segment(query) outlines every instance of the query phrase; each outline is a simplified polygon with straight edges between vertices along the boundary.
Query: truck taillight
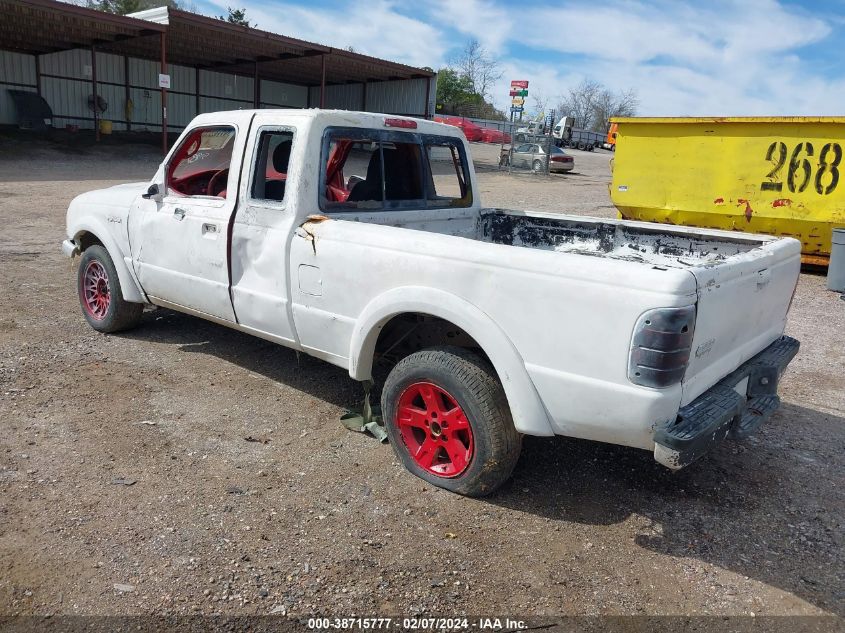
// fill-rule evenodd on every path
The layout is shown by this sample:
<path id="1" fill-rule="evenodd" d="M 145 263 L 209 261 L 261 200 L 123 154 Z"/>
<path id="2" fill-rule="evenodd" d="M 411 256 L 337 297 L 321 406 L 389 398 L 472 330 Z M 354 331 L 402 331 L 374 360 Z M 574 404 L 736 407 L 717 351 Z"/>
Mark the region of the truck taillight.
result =
<path id="1" fill-rule="evenodd" d="M 630 351 L 628 375 L 630 381 L 638 385 L 657 388 L 666 387 L 681 381 L 688 365 L 695 326 L 696 309 L 694 305 L 675 308 L 660 308 L 648 311 L 639 318 L 635 327 Z"/>

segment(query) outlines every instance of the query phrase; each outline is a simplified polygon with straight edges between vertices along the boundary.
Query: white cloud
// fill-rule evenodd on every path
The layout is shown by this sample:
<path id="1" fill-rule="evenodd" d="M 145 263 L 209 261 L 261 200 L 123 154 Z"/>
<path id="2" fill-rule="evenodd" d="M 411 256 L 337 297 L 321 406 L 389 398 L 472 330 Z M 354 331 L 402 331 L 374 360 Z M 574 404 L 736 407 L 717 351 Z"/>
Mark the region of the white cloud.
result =
<path id="1" fill-rule="evenodd" d="M 434 26 L 423 21 L 405 16 L 397 11 L 397 3 L 390 0 L 380 0 L 364 3 L 348 0 L 336 9 L 309 7 L 307 3 L 263 2 L 245 2 L 248 18 L 261 29 L 338 48 L 353 47 L 357 52 L 419 67 L 426 66 L 437 68 L 444 62 L 442 53 L 447 47 L 441 31 Z M 228 3 L 224 0 L 210 0 L 212 4 L 225 11 Z"/>
<path id="2" fill-rule="evenodd" d="M 528 9 L 520 14 L 527 23 L 547 26 L 532 32 L 529 41 L 532 45 L 559 52 L 580 54 L 594 58 L 638 63 L 660 58 L 668 58 L 696 66 L 726 61 L 742 61 L 748 55 L 772 53 L 789 50 L 820 40 L 831 32 L 824 20 L 799 12 L 787 10 L 774 0 L 720 1 L 694 6 L 664 0 L 660 2 L 611 2 Z"/>
<path id="3" fill-rule="evenodd" d="M 510 62 L 509 72 L 539 77 L 531 85 L 545 94 L 560 95 L 586 77 L 597 79 L 613 89 L 635 89 L 641 99 L 641 115 L 708 115 L 817 114 L 838 112 L 845 87 L 841 81 L 827 81 L 815 75 L 794 52 L 801 47 L 818 42 L 829 36 L 832 28 L 820 18 L 784 7 L 773 0 L 749 0 L 742 2 L 719 0 L 706 6 L 693 6 L 664 1 L 655 3 L 624 1 L 532 9 L 520 13 L 526 22 L 554 26 L 533 32 L 530 44 L 550 51 L 549 58 L 562 53 L 560 65 Z M 496 102 L 501 106 L 507 105 L 507 97 L 500 96 Z M 500 95 L 506 95 L 507 85 L 499 88 Z"/>
<path id="4" fill-rule="evenodd" d="M 458 2 L 451 0 L 429 0 L 425 5 L 428 17 L 437 23 L 444 24 L 472 38 L 477 39 L 488 52 L 497 56 L 502 54 L 506 41 L 513 36 L 515 25 L 513 21 L 514 17 L 503 7 L 498 6 L 491 0 L 462 0 Z"/>
<path id="5" fill-rule="evenodd" d="M 343 0 L 338 8 L 315 7 L 292 0 L 281 3 L 247 0 L 247 13 L 261 28 L 337 47 L 353 46 L 357 51 L 417 66 L 440 67 L 473 36 L 501 59 L 504 74 L 492 95 L 499 108 L 507 108 L 510 79 L 530 79 L 528 106 L 533 104 L 533 95 L 540 93 L 555 106 L 560 95 L 588 76 L 615 90 L 634 88 L 640 97 L 642 115 L 693 115 L 838 114 L 845 99 L 845 80 L 824 78 L 806 57 L 810 46 L 825 42 L 843 23 L 837 16 L 806 11 L 774 0 L 712 0 L 706 3 L 665 0 L 597 0 L 587 3 L 574 0 L 557 0 L 541 6 L 492 0 L 431 0 L 423 6 L 400 4 L 399 0 Z M 225 12 L 226 0 L 209 0 Z"/>

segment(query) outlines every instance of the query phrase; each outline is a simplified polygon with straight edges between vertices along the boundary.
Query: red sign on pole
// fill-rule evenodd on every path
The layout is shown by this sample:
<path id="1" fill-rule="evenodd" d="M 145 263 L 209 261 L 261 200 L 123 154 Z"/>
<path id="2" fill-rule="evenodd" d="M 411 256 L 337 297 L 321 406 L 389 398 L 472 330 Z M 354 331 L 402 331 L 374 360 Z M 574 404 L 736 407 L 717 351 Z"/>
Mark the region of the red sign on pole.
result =
<path id="1" fill-rule="evenodd" d="M 511 89 L 527 89 L 529 84 L 529 80 L 511 80 Z"/>

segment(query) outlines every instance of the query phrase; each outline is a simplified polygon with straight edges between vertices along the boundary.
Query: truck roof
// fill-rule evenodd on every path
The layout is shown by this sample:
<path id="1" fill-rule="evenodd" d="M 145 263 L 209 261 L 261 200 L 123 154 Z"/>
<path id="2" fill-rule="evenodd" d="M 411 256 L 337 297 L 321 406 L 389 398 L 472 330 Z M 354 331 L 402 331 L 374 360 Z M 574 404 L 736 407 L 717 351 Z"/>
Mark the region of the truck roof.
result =
<path id="1" fill-rule="evenodd" d="M 193 121 L 198 124 L 224 124 L 251 114 L 278 115 L 280 122 L 294 120 L 311 122 L 324 127 L 333 126 L 355 127 L 385 129 L 385 119 L 417 122 L 416 132 L 461 138 L 464 134 L 454 126 L 421 118 L 394 114 L 308 108 L 310 109 L 259 109 L 220 111 L 198 115 Z M 388 129 L 402 130 L 402 127 L 388 127 Z"/>

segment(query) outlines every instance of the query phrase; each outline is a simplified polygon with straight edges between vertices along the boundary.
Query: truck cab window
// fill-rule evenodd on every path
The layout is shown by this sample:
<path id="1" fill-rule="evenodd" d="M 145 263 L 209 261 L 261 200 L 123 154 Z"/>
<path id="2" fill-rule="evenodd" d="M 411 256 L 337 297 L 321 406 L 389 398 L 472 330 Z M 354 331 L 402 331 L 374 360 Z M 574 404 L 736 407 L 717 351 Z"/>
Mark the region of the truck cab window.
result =
<path id="1" fill-rule="evenodd" d="M 381 163 L 381 143 L 375 138 L 356 138 L 340 135 L 334 136 L 330 140 L 326 164 L 325 189 L 325 206 L 329 208 L 381 208 L 383 204 L 383 193 Z"/>
<path id="2" fill-rule="evenodd" d="M 418 206 L 424 206 L 424 200 L 422 148 L 412 136 L 410 142 L 384 141 L 377 138 L 363 138 L 340 133 L 331 135 L 327 150 L 323 207 L 339 209 L 377 209 L 409 206 L 410 201 L 419 201 Z"/>
<path id="3" fill-rule="evenodd" d="M 166 194 L 178 196 L 206 196 L 226 198 L 227 194 L 229 170 L 236 131 L 234 127 L 222 126 L 198 128 L 193 130 L 175 151 L 167 167 L 166 174 Z"/>
<path id="4" fill-rule="evenodd" d="M 428 164 L 428 173 L 431 179 L 426 203 L 429 208 L 438 206 L 459 207 L 472 206 L 472 196 L 466 181 L 465 158 L 462 145 L 456 142 L 426 144 Z"/>
<path id="5" fill-rule="evenodd" d="M 467 161 L 463 143 L 451 137 L 397 133 L 368 136 L 354 130 L 330 132 L 324 140 L 325 171 L 321 201 L 321 209 L 413 209 L 447 207 L 467 207 L 472 205 L 472 194 L 467 182 Z"/>
<path id="6" fill-rule="evenodd" d="M 284 197 L 293 139 L 293 132 L 289 130 L 261 131 L 258 142 L 251 191 L 251 198 L 259 200 L 282 201 Z"/>

